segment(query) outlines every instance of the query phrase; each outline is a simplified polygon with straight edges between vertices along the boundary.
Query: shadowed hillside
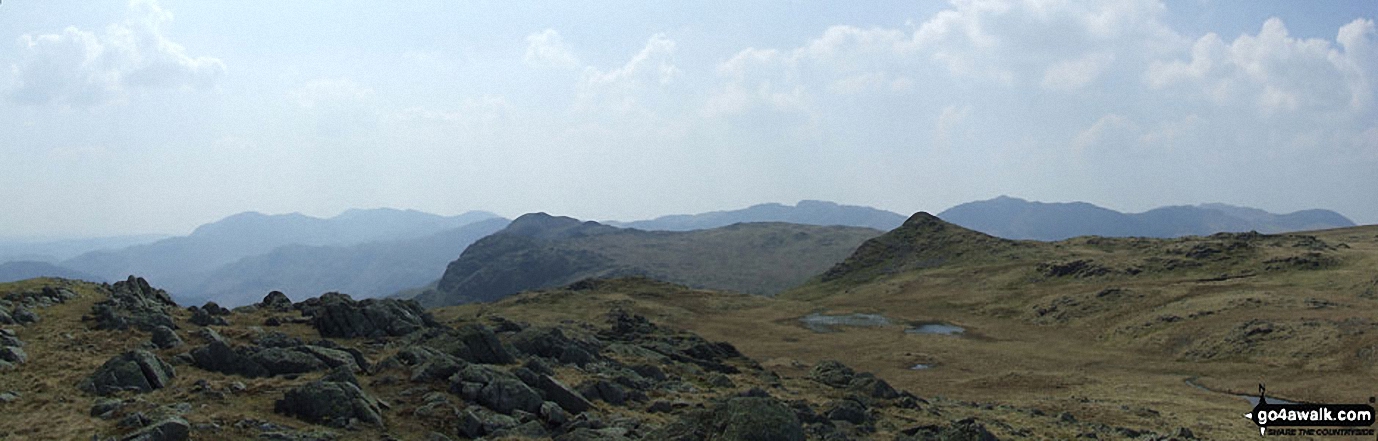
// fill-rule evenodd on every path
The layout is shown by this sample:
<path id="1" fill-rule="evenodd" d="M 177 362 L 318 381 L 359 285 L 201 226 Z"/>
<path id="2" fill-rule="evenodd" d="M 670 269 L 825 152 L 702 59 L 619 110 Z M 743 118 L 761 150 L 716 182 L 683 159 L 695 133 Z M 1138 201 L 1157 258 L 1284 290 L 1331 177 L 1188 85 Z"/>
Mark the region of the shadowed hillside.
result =
<path id="1" fill-rule="evenodd" d="M 852 227 L 828 227 L 775 223 L 752 223 L 688 232 L 652 232 L 614 227 L 538 213 L 521 216 L 501 232 L 477 241 L 447 268 L 436 289 L 416 297 L 421 303 L 432 306 L 493 300 L 525 290 L 561 286 L 589 277 L 645 276 L 694 286 L 769 295 L 797 284 L 841 260 L 861 242 L 880 233 L 871 229 Z"/>

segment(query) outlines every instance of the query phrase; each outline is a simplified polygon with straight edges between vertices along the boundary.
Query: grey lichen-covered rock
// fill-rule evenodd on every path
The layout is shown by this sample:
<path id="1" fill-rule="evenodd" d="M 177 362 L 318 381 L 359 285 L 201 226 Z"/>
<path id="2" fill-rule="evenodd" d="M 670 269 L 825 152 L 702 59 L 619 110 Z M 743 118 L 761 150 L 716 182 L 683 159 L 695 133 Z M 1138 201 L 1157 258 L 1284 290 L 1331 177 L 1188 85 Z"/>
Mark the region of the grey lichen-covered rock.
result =
<path id="1" fill-rule="evenodd" d="M 548 400 L 555 403 L 569 413 L 578 414 L 587 411 L 592 405 L 583 395 L 548 375 L 536 374 L 535 380 L 531 382 L 533 387 L 541 391 Z"/>
<path id="2" fill-rule="evenodd" d="M 508 364 L 515 363 L 516 359 L 492 330 L 482 325 L 472 324 L 463 326 L 457 329 L 444 332 L 426 342 L 426 346 L 466 361 L 472 363 L 495 364 Z"/>
<path id="3" fill-rule="evenodd" d="M 846 385 L 848 389 L 873 398 L 893 399 L 900 397 L 900 393 L 885 381 L 877 377 L 870 373 L 861 373 L 854 376 L 852 380 Z"/>
<path id="4" fill-rule="evenodd" d="M 250 355 L 251 360 L 264 368 L 268 375 L 275 375 L 296 374 L 322 370 L 326 368 L 325 363 L 309 353 L 285 348 L 264 348 Z"/>
<path id="5" fill-rule="evenodd" d="M 123 390 L 134 390 L 140 392 L 147 392 L 168 386 L 175 375 L 174 369 L 151 352 L 140 350 L 133 350 L 110 359 L 79 385 L 82 390 L 99 395 L 108 395 Z"/>
<path id="6" fill-rule="evenodd" d="M 515 409 L 533 413 L 538 412 L 543 401 L 539 393 L 520 381 L 509 378 L 500 378 L 483 386 L 479 393 L 478 402 L 491 409 L 506 414 L 511 414 Z"/>
<path id="7" fill-rule="evenodd" d="M 754 397 L 735 397 L 722 402 L 710 410 L 692 412 L 685 415 L 678 421 L 662 427 L 648 436 L 653 439 L 701 440 L 706 439 L 727 440 L 780 441 L 801 441 L 805 439 L 804 427 L 793 410 L 788 406 L 773 397 Z"/>
<path id="8" fill-rule="evenodd" d="M 213 325 L 218 326 L 225 326 L 229 325 L 228 321 L 222 316 L 218 316 L 203 308 L 192 307 L 192 317 L 188 320 L 192 323 L 199 326 L 209 326 Z"/>
<path id="9" fill-rule="evenodd" d="M 189 439 L 190 429 L 190 424 L 185 420 L 179 417 L 172 417 L 167 419 L 153 423 L 141 429 L 120 438 L 121 441 L 183 441 Z"/>
<path id="10" fill-rule="evenodd" d="M 809 373 L 809 378 L 820 383 L 834 387 L 845 387 L 849 385 L 856 376 L 856 373 L 849 367 L 836 360 L 824 360 L 815 365 Z"/>
<path id="11" fill-rule="evenodd" d="M 928 425 L 903 430 L 897 440 L 905 441 L 934 440 L 973 441 L 998 441 L 998 438 L 972 417 L 960 420 L 954 421 L 945 426 Z"/>
<path id="12" fill-rule="evenodd" d="M 363 391 L 357 384 L 347 381 L 331 381 L 338 378 L 324 378 L 287 391 L 282 399 L 275 401 L 274 412 L 293 416 L 308 422 L 337 427 L 348 427 L 352 420 L 380 427 L 384 425 L 381 403 Z"/>
<path id="13" fill-rule="evenodd" d="M 152 332 L 152 343 L 160 349 L 169 349 L 182 346 L 184 343 L 183 339 L 170 327 L 160 325 L 154 328 Z"/>
<path id="14" fill-rule="evenodd" d="M 325 368 L 334 368 L 343 366 L 354 372 L 359 372 L 363 370 L 363 367 L 359 365 L 355 356 L 349 352 L 345 350 L 329 348 L 313 345 L 302 345 L 291 348 L 295 351 L 312 356 L 324 364 Z"/>
<path id="15" fill-rule="evenodd" d="M 3 347 L 0 347 L 0 361 L 4 361 L 13 364 L 21 364 L 27 362 L 27 355 L 22 348 L 15 346 L 7 346 Z"/>
<path id="16" fill-rule="evenodd" d="M 720 439 L 772 441 L 804 441 L 803 427 L 789 407 L 774 398 L 764 397 L 740 397 L 731 399 L 714 411 L 714 418 L 723 425 Z"/>
<path id="17" fill-rule="evenodd" d="M 205 346 L 194 349 L 191 353 L 194 365 L 199 368 L 210 371 L 243 376 L 251 378 L 269 376 L 268 370 L 250 357 L 231 347 L 227 342 L 223 340 L 213 340 Z"/>
<path id="18" fill-rule="evenodd" d="M 92 312 L 86 319 L 95 321 L 97 329 L 125 330 L 131 327 L 150 332 L 159 325 L 175 329 L 177 327 L 167 312 L 167 308 L 174 308 L 178 306 L 164 290 L 152 288 L 144 279 L 130 275 L 127 280 L 102 287 L 111 294 L 109 298 L 93 305 Z"/>
<path id="19" fill-rule="evenodd" d="M 280 291 L 270 291 L 261 302 L 256 305 L 261 308 L 266 309 L 283 312 L 292 310 L 293 306 L 292 302 L 285 294 Z"/>
<path id="20" fill-rule="evenodd" d="M 494 367 L 470 363 L 452 378 L 452 391 L 462 394 L 465 383 L 478 386 L 478 390 L 474 392 L 474 399 L 485 407 L 504 414 L 512 414 L 515 409 L 531 413 L 539 412 L 541 404 L 545 401 L 539 393 L 513 375 Z"/>
<path id="21" fill-rule="evenodd" d="M 338 293 L 327 293 L 319 298 L 319 304 L 311 308 L 312 324 L 324 337 L 369 337 L 402 336 L 429 327 L 440 326 L 415 301 L 392 299 L 370 299 L 355 301 L 347 295 Z"/>

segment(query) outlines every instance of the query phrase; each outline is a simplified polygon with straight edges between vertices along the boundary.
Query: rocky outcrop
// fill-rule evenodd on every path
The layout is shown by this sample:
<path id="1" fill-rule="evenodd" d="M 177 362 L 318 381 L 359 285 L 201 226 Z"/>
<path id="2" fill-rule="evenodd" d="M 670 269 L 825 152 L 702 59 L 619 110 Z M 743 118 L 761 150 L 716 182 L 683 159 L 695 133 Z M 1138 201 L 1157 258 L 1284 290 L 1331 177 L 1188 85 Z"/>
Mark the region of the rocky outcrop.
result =
<path id="1" fill-rule="evenodd" d="M 176 329 L 177 327 L 167 312 L 169 308 L 177 308 L 176 304 L 164 290 L 152 288 L 144 279 L 129 275 L 128 280 L 109 285 L 102 285 L 109 294 L 109 298 L 93 305 L 91 314 L 85 318 L 95 322 L 96 329 L 124 330 L 132 327 L 149 332 L 160 326 Z"/>
<path id="2" fill-rule="evenodd" d="M 179 417 L 172 417 L 147 426 L 124 437 L 120 438 L 121 441 L 181 441 L 189 439 L 191 427 L 189 423 L 184 419 Z"/>
<path id="3" fill-rule="evenodd" d="M 688 413 L 677 422 L 668 425 L 649 436 L 654 439 L 704 440 L 709 439 L 775 441 L 801 441 L 805 439 L 804 428 L 794 410 L 777 399 L 769 396 L 759 397 L 736 397 L 725 400 L 711 409 Z"/>
<path id="4" fill-rule="evenodd" d="M 152 335 L 151 340 L 154 345 L 161 349 L 170 349 L 180 347 L 185 344 L 182 338 L 170 327 L 159 325 L 152 330 Z"/>
<path id="5" fill-rule="evenodd" d="M 282 399 L 275 401 L 274 412 L 296 417 L 305 421 L 335 427 L 349 427 L 359 423 L 381 427 L 385 424 L 382 415 L 382 403 L 362 390 L 347 369 L 340 368 L 323 378 L 287 391 Z"/>
<path id="6" fill-rule="evenodd" d="M 141 392 L 147 392 L 169 386 L 175 374 L 174 369 L 151 352 L 140 350 L 133 350 L 110 359 L 79 385 L 81 390 L 99 395 L 107 395 L 126 390 Z"/>
<path id="7" fill-rule="evenodd" d="M 292 311 L 293 307 L 293 303 L 285 294 L 280 291 L 270 291 L 260 303 L 254 305 L 260 308 L 280 312 Z"/>
<path id="8" fill-rule="evenodd" d="M 22 349 L 24 342 L 20 340 L 15 332 L 9 329 L 0 329 L 0 372 L 2 372 L 15 369 L 17 365 L 27 362 L 28 358 L 27 353 Z"/>
<path id="9" fill-rule="evenodd" d="M 324 370 L 336 367 L 343 367 L 352 372 L 362 371 L 362 367 L 359 358 L 347 351 L 299 343 L 293 346 L 272 346 L 248 345 L 234 346 L 222 339 L 213 341 L 190 352 L 194 366 L 205 370 L 252 378 L 296 374 Z"/>
<path id="10" fill-rule="evenodd" d="M 318 304 L 302 308 L 303 314 L 312 316 L 312 325 L 325 337 L 338 337 L 342 338 L 400 336 L 438 325 L 415 301 L 392 299 L 367 299 L 360 301 L 355 301 L 347 295 L 338 293 L 327 293 L 319 298 Z"/>

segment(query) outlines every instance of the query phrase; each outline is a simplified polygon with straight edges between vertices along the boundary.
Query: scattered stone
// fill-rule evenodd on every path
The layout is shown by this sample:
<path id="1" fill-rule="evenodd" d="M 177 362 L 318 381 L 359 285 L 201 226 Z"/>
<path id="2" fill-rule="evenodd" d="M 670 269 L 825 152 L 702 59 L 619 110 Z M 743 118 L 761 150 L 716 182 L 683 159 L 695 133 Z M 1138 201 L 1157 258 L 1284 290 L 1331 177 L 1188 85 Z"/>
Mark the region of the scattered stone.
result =
<path id="1" fill-rule="evenodd" d="M 325 337 L 340 337 L 344 338 L 365 337 L 402 336 L 429 327 L 439 326 L 429 314 L 423 310 L 417 302 L 410 300 L 386 299 L 370 299 L 355 301 L 347 295 L 338 293 L 328 293 L 319 297 L 319 305 L 310 311 L 313 326 Z"/>
<path id="2" fill-rule="evenodd" d="M 18 392 L 10 391 L 5 392 L 0 392 L 0 404 L 6 404 L 14 402 L 19 400 L 21 396 Z"/>
<path id="3" fill-rule="evenodd" d="M 515 410 L 520 410 L 532 413 L 538 412 L 544 400 L 538 392 L 511 374 L 492 367 L 475 364 L 470 364 L 456 375 L 461 392 L 463 392 L 463 383 L 468 383 L 480 385 L 475 397 L 477 402 L 488 408 L 501 413 L 510 415 Z"/>
<path id="4" fill-rule="evenodd" d="M 929 425 L 912 428 L 901 431 L 902 436 L 896 439 L 907 441 L 912 440 L 959 440 L 982 441 L 998 441 L 998 439 L 981 424 L 972 418 L 961 419 L 944 426 Z"/>
<path id="5" fill-rule="evenodd" d="M 21 305 L 22 306 L 16 306 L 9 314 L 15 324 L 31 324 L 39 321 L 39 316 L 31 310 Z"/>
<path id="6" fill-rule="evenodd" d="M 857 374 L 849 367 L 836 360 L 826 360 L 820 362 L 812 368 L 809 374 L 809 378 L 820 383 L 834 387 L 845 387 L 849 385 Z"/>
<path id="7" fill-rule="evenodd" d="M 323 378 L 287 391 L 282 399 L 275 401 L 274 412 L 296 417 L 305 421 L 335 427 L 348 427 L 352 420 L 379 427 L 383 426 L 381 403 L 361 390 L 357 384 L 347 381 L 337 381 L 339 378 Z"/>
<path id="8" fill-rule="evenodd" d="M 877 377 L 870 373 L 861 373 L 855 375 L 851 381 L 847 384 L 848 389 L 874 398 L 891 399 L 899 398 L 901 394 L 885 381 Z"/>
<path id="9" fill-rule="evenodd" d="M 832 404 L 825 412 L 827 419 L 837 421 L 846 421 L 858 425 L 866 423 L 870 418 L 864 405 L 857 401 L 848 399 L 843 399 Z"/>
<path id="10" fill-rule="evenodd" d="M 496 364 L 511 364 L 517 362 L 506 347 L 489 328 L 481 325 L 471 324 L 445 333 L 438 338 L 429 340 L 426 345 L 443 352 L 471 363 Z"/>
<path id="11" fill-rule="evenodd" d="M 4 361 L 13 364 L 24 364 L 27 360 L 27 355 L 23 349 L 17 346 L 8 346 L 4 347 L 0 347 L 0 361 Z"/>
<path id="12" fill-rule="evenodd" d="M 134 390 L 142 393 L 165 387 L 170 384 L 175 372 L 172 367 L 150 352 L 142 350 L 133 350 L 110 359 L 79 385 L 80 390 L 99 395 L 108 395 L 123 390 Z"/>
<path id="13" fill-rule="evenodd" d="M 124 330 L 132 327 L 148 332 L 160 325 L 175 329 L 177 327 L 167 312 L 168 308 L 177 308 L 176 304 L 164 290 L 152 288 L 144 279 L 130 275 L 127 280 L 110 285 L 101 286 L 109 293 L 109 298 L 93 305 L 91 314 L 83 318 L 95 321 L 97 329 Z"/>
<path id="14" fill-rule="evenodd" d="M 628 394 L 626 390 L 617 384 L 605 380 L 599 379 L 587 381 L 579 385 L 578 389 L 581 394 L 586 397 L 603 401 L 613 405 L 624 405 L 628 399 Z"/>
<path id="15" fill-rule="evenodd" d="M 145 427 L 122 438 L 121 441 L 182 441 L 189 439 L 190 428 L 190 424 L 185 420 L 179 417 L 172 417 L 156 423 L 149 424 Z"/>
<path id="16" fill-rule="evenodd" d="M 125 401 L 115 398 L 105 398 L 97 401 L 91 408 L 89 412 L 89 416 L 105 419 L 112 418 L 117 411 L 125 406 Z"/>
<path id="17" fill-rule="evenodd" d="M 268 376 L 275 375 L 298 374 L 326 369 L 326 364 L 319 359 L 309 353 L 283 348 L 265 348 L 251 354 L 249 359 L 263 368 Z"/>
<path id="18" fill-rule="evenodd" d="M 537 374 L 536 380 L 531 385 L 542 392 L 547 399 L 555 403 L 568 412 L 574 414 L 579 414 L 588 410 L 592 405 L 584 396 L 555 379 L 547 375 L 541 374 Z"/>
<path id="19" fill-rule="evenodd" d="M 184 342 L 178 334 L 170 327 L 159 325 L 154 328 L 152 332 L 152 341 L 155 346 L 161 349 L 168 349 L 182 346 Z"/>
<path id="20" fill-rule="evenodd" d="M 270 291 L 257 306 L 264 309 L 284 312 L 293 310 L 293 305 L 290 299 L 285 294 L 280 291 Z"/>
<path id="21" fill-rule="evenodd" d="M 218 326 L 229 326 L 228 322 L 224 317 L 215 315 L 203 308 L 191 307 L 192 317 L 188 320 L 192 323 L 199 326 L 209 326 L 213 325 Z"/>

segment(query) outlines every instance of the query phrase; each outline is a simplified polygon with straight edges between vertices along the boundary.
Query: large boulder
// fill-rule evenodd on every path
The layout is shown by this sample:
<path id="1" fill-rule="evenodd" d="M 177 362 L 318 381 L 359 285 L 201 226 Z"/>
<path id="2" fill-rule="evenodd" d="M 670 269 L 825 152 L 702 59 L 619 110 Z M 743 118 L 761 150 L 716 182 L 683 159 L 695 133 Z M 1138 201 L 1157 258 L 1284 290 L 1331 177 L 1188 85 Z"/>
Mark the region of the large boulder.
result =
<path id="1" fill-rule="evenodd" d="M 469 364 L 452 377 L 452 391 L 463 391 L 467 385 L 473 393 L 473 398 L 480 404 L 495 411 L 510 415 L 515 409 L 531 413 L 539 412 L 541 404 L 545 401 L 539 393 L 512 374 L 494 367 L 476 364 Z"/>
<path id="2" fill-rule="evenodd" d="M 122 441 L 183 441 L 189 439 L 190 429 L 190 424 L 185 420 L 179 417 L 173 417 L 151 424 L 119 439 Z"/>
<path id="3" fill-rule="evenodd" d="M 183 339 L 170 327 L 159 325 L 152 330 L 152 343 L 160 349 L 169 349 L 182 346 L 184 343 Z"/>
<path id="4" fill-rule="evenodd" d="M 313 423 L 336 427 L 348 427 L 352 421 L 382 427 L 384 423 L 382 416 L 382 403 L 366 393 L 358 386 L 356 381 L 348 381 L 354 377 L 346 369 L 338 369 L 323 378 L 287 391 L 281 399 L 275 402 L 274 411 Z"/>
<path id="5" fill-rule="evenodd" d="M 277 311 L 284 312 L 292 310 L 293 306 L 292 302 L 285 294 L 280 291 L 272 291 L 266 295 L 262 301 L 256 305 L 260 308 Z"/>
<path id="6" fill-rule="evenodd" d="M 108 395 L 123 390 L 134 390 L 140 392 L 147 392 L 168 386 L 175 375 L 174 369 L 151 352 L 140 350 L 133 350 L 110 359 L 79 385 L 82 390 L 99 395 Z"/>
<path id="7" fill-rule="evenodd" d="M 839 388 L 848 386 L 857 375 L 851 368 L 840 362 L 835 360 L 824 360 L 815 365 L 809 373 L 809 378 L 820 383 L 830 386 Z"/>
<path id="8" fill-rule="evenodd" d="M 178 307 L 165 290 L 152 288 L 144 279 L 130 275 L 127 280 L 110 285 L 104 285 L 103 289 L 109 292 L 109 298 L 93 305 L 91 314 L 86 318 L 95 322 L 95 328 L 100 329 L 124 330 L 131 327 L 150 332 L 160 325 L 175 329 L 177 327 L 167 312 L 169 308 Z"/>
<path id="9" fill-rule="evenodd" d="M 251 378 L 269 376 L 267 369 L 240 350 L 232 347 L 226 341 L 222 340 L 212 340 L 206 345 L 191 351 L 194 365 L 199 368 L 210 371 L 242 376 Z"/>
<path id="10" fill-rule="evenodd" d="M 300 351 L 284 348 L 264 348 L 251 354 L 249 358 L 261 366 L 270 375 L 296 374 L 322 370 L 326 368 L 326 364 L 309 352 Z"/>
<path id="11" fill-rule="evenodd" d="M 489 328 L 481 325 L 471 324 L 456 329 L 451 335 L 453 339 L 459 345 L 451 347 L 450 354 L 464 360 L 476 363 L 501 364 L 510 364 L 516 361 L 503 344 Z"/>
<path id="12" fill-rule="evenodd" d="M 401 336 L 429 327 L 440 326 L 416 301 L 392 299 L 367 299 L 360 301 L 355 301 L 347 295 L 338 293 L 328 293 L 320 296 L 318 304 L 303 312 L 312 316 L 312 325 L 325 337 L 339 337 L 343 338 Z"/>
<path id="13" fill-rule="evenodd" d="M 654 439 L 705 440 L 800 441 L 805 439 L 804 427 L 795 412 L 787 405 L 772 397 L 766 396 L 733 397 L 708 410 L 689 412 L 678 421 L 662 427 L 648 436 Z"/>

